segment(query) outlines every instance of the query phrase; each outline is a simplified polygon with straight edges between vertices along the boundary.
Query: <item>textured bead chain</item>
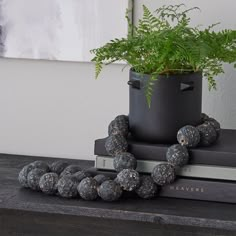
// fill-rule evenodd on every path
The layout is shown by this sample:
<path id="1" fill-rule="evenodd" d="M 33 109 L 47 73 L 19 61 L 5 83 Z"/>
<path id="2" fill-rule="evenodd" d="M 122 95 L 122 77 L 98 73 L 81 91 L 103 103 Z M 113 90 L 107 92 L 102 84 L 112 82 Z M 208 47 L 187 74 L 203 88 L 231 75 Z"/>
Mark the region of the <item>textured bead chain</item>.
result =
<path id="1" fill-rule="evenodd" d="M 201 124 L 196 127 L 188 125 L 180 129 L 177 134 L 177 139 L 179 143 L 169 147 L 166 153 L 166 163 L 162 163 L 155 166 L 150 176 L 140 176 L 136 170 L 137 166 L 137 160 L 132 154 L 128 152 L 128 144 L 127 139 L 129 132 L 129 124 L 128 117 L 124 115 L 117 116 L 109 125 L 108 130 L 109 137 L 107 139 L 105 143 L 105 147 L 108 154 L 114 157 L 113 165 L 115 170 L 119 173 L 116 180 L 126 191 L 135 191 L 141 198 L 151 198 L 157 195 L 157 193 L 160 187 L 174 182 L 177 170 L 185 165 L 189 162 L 189 155 L 188 148 L 195 148 L 198 146 L 209 146 L 216 142 L 220 134 L 220 126 L 219 122 L 203 113 L 201 114 Z"/>
<path id="2" fill-rule="evenodd" d="M 48 164 L 42 161 L 36 161 L 25 166 L 19 173 L 18 180 L 23 187 L 42 192 L 49 195 L 58 195 L 65 198 L 73 198 L 80 197 L 87 201 L 95 200 L 99 197 L 105 201 L 115 201 L 119 199 L 124 191 L 135 192 L 140 198 L 149 199 L 157 196 L 161 186 L 171 184 L 175 180 L 177 170 L 187 164 L 190 158 L 188 148 L 195 148 L 199 146 L 210 146 L 220 137 L 220 124 L 214 119 L 209 117 L 205 114 L 201 115 L 201 124 L 196 127 L 188 125 L 180 129 L 177 134 L 178 143 L 169 147 L 166 153 L 166 162 L 156 165 L 153 169 L 151 175 L 141 175 L 136 171 L 137 165 L 137 161 L 133 154 L 128 152 L 128 143 L 127 139 L 129 134 L 129 125 L 128 116 L 122 115 L 118 116 L 109 124 L 108 131 L 108 138 L 106 139 L 105 146 L 107 153 L 113 157 L 113 162 L 114 168 L 118 173 L 115 179 L 111 179 L 107 176 L 100 174 L 92 176 L 90 172 L 86 170 L 82 170 L 78 165 L 70 165 L 64 161 L 58 161 Z"/>

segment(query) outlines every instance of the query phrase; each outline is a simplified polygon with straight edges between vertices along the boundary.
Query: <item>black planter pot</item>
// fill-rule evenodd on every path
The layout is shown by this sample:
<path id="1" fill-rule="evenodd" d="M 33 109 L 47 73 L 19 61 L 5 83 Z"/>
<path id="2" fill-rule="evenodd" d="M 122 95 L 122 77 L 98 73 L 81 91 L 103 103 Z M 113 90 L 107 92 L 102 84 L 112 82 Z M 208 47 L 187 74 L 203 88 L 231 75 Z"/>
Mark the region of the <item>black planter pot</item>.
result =
<path id="1" fill-rule="evenodd" d="M 166 143 L 173 144 L 177 142 L 176 137 L 177 131 L 182 127 L 186 125 L 195 125 L 199 124 L 201 119 L 202 99 L 202 75 L 200 72 L 196 73 L 169 75 L 159 75 L 157 80 L 154 86 L 154 90 L 152 98 L 151 106 L 149 109 L 145 95 L 145 86 L 150 76 L 148 75 L 141 75 L 130 69 L 130 80 L 128 83 L 130 86 L 130 96 L 129 117 L 130 129 L 132 137 L 136 140 L 152 143 Z"/>

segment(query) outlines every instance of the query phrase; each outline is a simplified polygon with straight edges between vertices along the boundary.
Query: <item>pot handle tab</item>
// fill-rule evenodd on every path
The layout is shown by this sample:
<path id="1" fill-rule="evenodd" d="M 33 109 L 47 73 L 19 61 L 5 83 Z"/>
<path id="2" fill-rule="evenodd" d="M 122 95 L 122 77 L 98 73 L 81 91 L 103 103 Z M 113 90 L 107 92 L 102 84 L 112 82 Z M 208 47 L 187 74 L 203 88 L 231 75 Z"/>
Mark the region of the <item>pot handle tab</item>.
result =
<path id="1" fill-rule="evenodd" d="M 180 89 L 182 92 L 186 91 L 190 91 L 194 90 L 194 82 L 192 81 L 190 82 L 184 82 L 180 83 Z"/>
<path id="2" fill-rule="evenodd" d="M 141 88 L 140 81 L 138 80 L 129 80 L 128 83 L 128 85 L 132 86 L 132 88 L 139 89 Z"/>

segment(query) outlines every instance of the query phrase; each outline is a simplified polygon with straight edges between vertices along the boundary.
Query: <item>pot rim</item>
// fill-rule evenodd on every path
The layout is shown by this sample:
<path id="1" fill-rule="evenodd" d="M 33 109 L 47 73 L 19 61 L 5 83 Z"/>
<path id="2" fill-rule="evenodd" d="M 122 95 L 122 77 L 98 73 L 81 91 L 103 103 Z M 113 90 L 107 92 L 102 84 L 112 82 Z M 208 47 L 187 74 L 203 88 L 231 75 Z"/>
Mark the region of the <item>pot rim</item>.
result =
<path id="1" fill-rule="evenodd" d="M 202 71 L 190 71 L 192 72 L 180 73 L 166 74 L 162 74 L 156 75 L 162 77 L 170 78 L 174 76 L 176 77 L 177 76 L 184 76 L 182 75 L 187 76 L 185 75 L 201 74 L 202 76 Z M 139 76 L 150 77 L 151 75 L 152 74 L 148 74 L 144 73 L 144 74 L 137 72 L 133 69 L 133 67 L 130 68 L 130 73 L 135 74 L 137 74 Z"/>

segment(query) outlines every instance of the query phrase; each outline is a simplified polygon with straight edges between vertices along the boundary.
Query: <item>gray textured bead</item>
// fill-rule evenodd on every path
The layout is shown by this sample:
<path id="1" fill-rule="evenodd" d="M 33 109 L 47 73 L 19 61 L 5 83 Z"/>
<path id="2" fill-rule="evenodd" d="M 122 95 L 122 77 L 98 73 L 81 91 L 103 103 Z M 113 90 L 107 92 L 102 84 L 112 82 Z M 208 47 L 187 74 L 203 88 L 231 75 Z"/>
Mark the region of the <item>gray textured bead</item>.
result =
<path id="1" fill-rule="evenodd" d="M 115 120 L 125 123 L 129 124 L 129 117 L 126 115 L 119 115 L 115 117 Z"/>
<path id="2" fill-rule="evenodd" d="M 117 154 L 122 152 L 126 152 L 128 148 L 128 144 L 124 136 L 119 133 L 112 135 L 107 138 L 105 142 L 105 147 L 108 154 L 111 155 L 115 156 Z"/>
<path id="3" fill-rule="evenodd" d="M 129 133 L 129 126 L 128 117 L 124 115 L 119 115 L 121 116 L 118 116 L 109 124 L 108 131 L 109 136 L 113 134 L 121 133 L 124 137 L 127 137 Z"/>
<path id="4" fill-rule="evenodd" d="M 97 181 L 98 185 L 100 185 L 104 182 L 111 179 L 110 178 L 110 177 L 100 174 L 99 174 L 95 176 L 94 175 L 94 179 Z"/>
<path id="5" fill-rule="evenodd" d="M 38 168 L 31 170 L 28 174 L 27 178 L 27 182 L 29 187 L 34 190 L 40 190 L 39 183 L 40 179 L 46 172 L 46 170 L 44 169 L 36 169 Z"/>
<path id="6" fill-rule="evenodd" d="M 137 165 L 137 161 L 135 157 L 130 153 L 126 152 L 122 152 L 124 153 L 120 153 L 115 156 L 113 162 L 114 169 L 118 172 L 122 171 L 124 169 L 136 169 Z"/>
<path id="7" fill-rule="evenodd" d="M 151 176 L 144 176 L 140 177 L 140 185 L 135 191 L 139 197 L 146 199 L 150 199 L 156 196 L 160 189 L 160 187 L 156 185 Z"/>
<path id="8" fill-rule="evenodd" d="M 87 177 L 91 177 L 91 174 L 84 170 L 80 170 L 82 171 L 79 171 L 72 175 L 79 181 L 79 182 L 83 180 L 83 179 Z"/>
<path id="9" fill-rule="evenodd" d="M 77 172 L 82 170 L 80 166 L 76 165 L 70 165 L 66 167 L 60 175 L 60 177 L 66 176 L 70 176 L 76 173 Z"/>
<path id="10" fill-rule="evenodd" d="M 217 135 L 216 131 L 213 126 L 209 123 L 203 123 L 203 124 L 198 126 L 197 128 L 200 134 L 200 145 L 203 146 L 209 146 L 213 144 L 217 139 Z"/>
<path id="11" fill-rule="evenodd" d="M 166 158 L 169 163 L 176 167 L 181 167 L 187 164 L 189 160 L 189 155 L 188 151 L 186 147 L 179 144 L 175 144 L 168 148 L 166 155 Z"/>
<path id="12" fill-rule="evenodd" d="M 174 168 L 171 164 L 167 163 L 163 163 L 155 166 L 153 170 L 151 175 L 155 183 L 161 186 L 174 182 L 176 176 L 175 174 L 175 170 Z"/>
<path id="13" fill-rule="evenodd" d="M 136 189 L 139 185 L 140 184 L 140 180 L 139 173 L 137 171 L 129 169 L 124 169 L 118 174 L 116 179 L 115 181 L 120 184 L 120 185 L 124 190 L 128 191 L 132 191 Z"/>
<path id="14" fill-rule="evenodd" d="M 221 126 L 220 123 L 213 118 L 210 118 L 204 122 L 207 124 L 211 124 L 214 128 L 217 134 L 217 139 L 220 135 L 221 130 Z"/>
<path id="15" fill-rule="evenodd" d="M 79 183 L 75 177 L 71 176 L 63 176 L 63 177 L 59 179 L 57 186 L 58 193 L 61 197 L 68 198 L 73 198 L 77 196 L 78 196 L 77 188 L 78 184 Z"/>
<path id="16" fill-rule="evenodd" d="M 195 127 L 188 125 L 180 129 L 177 134 L 177 139 L 180 144 L 187 147 L 195 147 L 199 144 L 200 140 L 200 136 L 199 131 Z"/>
<path id="17" fill-rule="evenodd" d="M 201 123 L 203 123 L 209 119 L 209 116 L 204 113 L 202 113 L 201 116 Z"/>
<path id="18" fill-rule="evenodd" d="M 122 190 L 119 184 L 112 180 L 107 180 L 100 185 L 98 189 L 98 194 L 103 200 L 108 201 L 117 201 L 121 196 L 123 191 Z"/>
<path id="19" fill-rule="evenodd" d="M 80 196 L 85 200 L 95 200 L 98 196 L 97 190 L 98 186 L 98 185 L 97 181 L 93 178 L 92 177 L 88 177 L 84 179 L 79 183 L 77 190 L 78 190 Z"/>
<path id="20" fill-rule="evenodd" d="M 30 164 L 31 165 L 33 166 L 33 169 L 37 169 L 35 168 L 45 170 L 47 172 L 51 171 L 50 170 L 50 169 L 47 163 L 43 161 L 36 161 Z"/>
<path id="21" fill-rule="evenodd" d="M 50 171 L 58 174 L 59 176 L 63 171 L 69 164 L 67 162 L 60 160 L 58 161 L 53 162 L 50 166 Z"/>
<path id="22" fill-rule="evenodd" d="M 30 164 L 25 166 L 24 166 L 22 170 L 20 171 L 18 176 L 18 180 L 21 185 L 22 186 L 26 188 L 29 188 L 27 178 L 28 174 L 34 167 Z"/>
<path id="23" fill-rule="evenodd" d="M 40 179 L 39 184 L 40 189 L 43 193 L 51 195 L 56 193 L 57 191 L 58 175 L 59 174 L 55 173 L 50 172 L 52 173 L 47 173 L 43 175 Z"/>

